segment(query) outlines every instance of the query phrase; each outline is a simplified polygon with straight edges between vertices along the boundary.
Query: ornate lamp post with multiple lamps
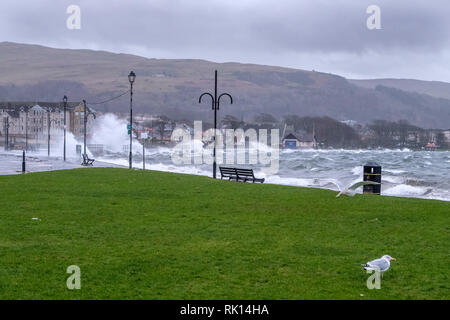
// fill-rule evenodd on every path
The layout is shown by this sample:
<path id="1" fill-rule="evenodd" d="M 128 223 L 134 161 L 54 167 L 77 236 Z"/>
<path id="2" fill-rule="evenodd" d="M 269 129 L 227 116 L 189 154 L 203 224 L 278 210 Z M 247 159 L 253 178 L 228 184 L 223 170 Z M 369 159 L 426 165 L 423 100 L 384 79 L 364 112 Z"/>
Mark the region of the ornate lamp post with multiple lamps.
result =
<path id="1" fill-rule="evenodd" d="M 132 119 L 132 113 L 133 93 L 133 85 L 135 81 L 136 75 L 132 70 L 128 76 L 128 78 L 130 85 L 130 120 L 128 132 L 130 136 L 129 158 L 129 167 L 131 170 L 132 166 L 132 134 L 133 136 L 132 128 L 133 130 L 132 124 L 133 126 Z"/>
<path id="2" fill-rule="evenodd" d="M 218 74 L 216 69 L 215 72 L 215 79 L 214 96 L 210 93 L 206 92 L 200 95 L 199 99 L 199 103 L 203 102 L 202 101 L 202 97 L 206 95 L 210 97 L 212 101 L 212 110 L 214 110 L 214 139 L 213 160 L 213 178 L 216 179 L 216 140 L 217 118 L 217 111 L 219 110 L 220 100 L 223 96 L 225 96 L 229 97 L 231 104 L 233 104 L 233 99 L 231 95 L 227 93 L 223 93 L 218 96 L 217 95 L 217 76 Z"/>

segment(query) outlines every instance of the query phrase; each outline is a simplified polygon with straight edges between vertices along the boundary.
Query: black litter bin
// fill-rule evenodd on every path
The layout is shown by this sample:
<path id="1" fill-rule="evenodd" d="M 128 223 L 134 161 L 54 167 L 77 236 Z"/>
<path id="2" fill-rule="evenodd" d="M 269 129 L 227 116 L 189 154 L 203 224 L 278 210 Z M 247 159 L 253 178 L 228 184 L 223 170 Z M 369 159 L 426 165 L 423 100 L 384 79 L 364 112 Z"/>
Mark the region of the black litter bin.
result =
<path id="1" fill-rule="evenodd" d="M 363 193 L 372 194 L 376 194 L 380 195 L 381 193 L 381 173 L 382 169 L 380 165 L 376 163 L 372 162 L 370 162 L 364 165 L 363 176 L 363 181 L 370 181 L 380 183 L 377 185 L 364 185 L 363 188 Z"/>

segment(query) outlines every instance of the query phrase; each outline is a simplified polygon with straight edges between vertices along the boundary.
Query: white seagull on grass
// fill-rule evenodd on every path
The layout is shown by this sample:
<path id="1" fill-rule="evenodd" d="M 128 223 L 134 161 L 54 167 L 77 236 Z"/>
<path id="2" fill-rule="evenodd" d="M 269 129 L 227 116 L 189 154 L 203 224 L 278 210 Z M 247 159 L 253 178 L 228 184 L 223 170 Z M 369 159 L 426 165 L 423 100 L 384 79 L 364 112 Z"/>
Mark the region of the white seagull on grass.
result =
<path id="1" fill-rule="evenodd" d="M 390 263 L 391 261 L 395 261 L 396 259 L 388 255 L 383 255 L 381 258 L 370 261 L 365 264 L 362 264 L 363 268 L 366 270 L 378 271 L 381 272 L 382 277 L 385 271 L 386 272 L 390 267 Z"/>

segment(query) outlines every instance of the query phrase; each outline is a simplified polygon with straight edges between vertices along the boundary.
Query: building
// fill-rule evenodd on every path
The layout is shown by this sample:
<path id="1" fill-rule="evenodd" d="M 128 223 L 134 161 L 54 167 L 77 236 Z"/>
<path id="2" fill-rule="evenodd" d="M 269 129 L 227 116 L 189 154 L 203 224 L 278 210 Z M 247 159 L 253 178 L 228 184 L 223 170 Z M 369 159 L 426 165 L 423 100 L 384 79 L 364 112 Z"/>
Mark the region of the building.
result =
<path id="1" fill-rule="evenodd" d="M 13 148 L 20 139 L 20 112 L 17 110 L 0 110 L 1 126 L 0 133 L 3 137 L 2 141 L 5 145 L 7 144 Z"/>
<path id="2" fill-rule="evenodd" d="M 354 120 L 342 120 L 344 121 L 339 121 L 342 123 L 354 128 L 360 126 L 358 122 Z"/>
<path id="3" fill-rule="evenodd" d="M 437 145 L 433 142 L 428 143 L 425 147 L 425 149 L 431 151 L 435 151 L 437 149 Z"/>
<path id="4" fill-rule="evenodd" d="M 69 129 L 75 137 L 84 137 L 84 122 L 85 112 L 83 104 L 79 104 L 70 112 L 70 116 Z M 89 137 L 93 127 L 93 123 L 94 117 L 92 116 L 88 116 L 86 125 L 87 131 L 87 136 Z M 87 107 L 88 113 L 92 113 L 96 114 L 94 109 Z"/>
<path id="5" fill-rule="evenodd" d="M 39 144 L 46 143 L 49 131 L 51 136 L 55 135 L 59 135 L 64 128 L 64 112 L 62 103 L 57 103 L 41 102 L 37 103 L 23 102 L 7 102 L 5 103 L 0 103 L 0 135 L 3 136 L 6 134 L 6 122 L 8 125 L 8 139 L 10 147 L 15 147 L 19 145 L 22 147 L 31 145 L 39 148 Z M 75 107 L 75 103 L 68 103 L 66 111 L 66 121 L 70 124 L 71 110 Z M 6 138 L 4 140 L 2 136 L 1 142 L 6 143 Z"/>
<path id="6" fill-rule="evenodd" d="M 448 144 L 450 144 L 450 129 L 446 130 L 445 130 L 442 132 L 444 136 L 445 142 Z"/>
<path id="7" fill-rule="evenodd" d="M 291 133 L 289 134 L 283 138 L 282 143 L 283 148 L 291 149 L 295 149 L 297 148 L 299 144 L 299 140 L 297 138 L 294 134 Z"/>
<path id="8" fill-rule="evenodd" d="M 287 149 L 308 148 L 316 148 L 316 143 L 313 134 L 301 133 L 288 133 L 282 140 L 282 147 Z"/>
<path id="9" fill-rule="evenodd" d="M 44 140 L 44 131 L 45 133 L 44 124 L 44 119 L 47 111 L 37 104 L 32 107 L 28 109 L 28 111 L 26 115 L 27 119 L 27 135 L 32 139 L 32 143 L 38 144 Z"/>

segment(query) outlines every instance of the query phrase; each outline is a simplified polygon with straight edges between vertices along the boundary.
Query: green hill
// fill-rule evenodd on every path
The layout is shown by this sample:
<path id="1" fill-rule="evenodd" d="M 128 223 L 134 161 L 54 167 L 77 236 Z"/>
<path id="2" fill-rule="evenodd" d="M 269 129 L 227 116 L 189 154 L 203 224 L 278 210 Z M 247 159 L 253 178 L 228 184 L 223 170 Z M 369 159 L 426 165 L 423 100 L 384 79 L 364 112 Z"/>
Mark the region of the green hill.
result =
<path id="1" fill-rule="evenodd" d="M 450 83 L 443 82 L 437 81 L 426 81 L 410 79 L 369 79 L 365 80 L 349 80 L 349 82 L 362 87 L 369 88 L 373 89 L 380 85 L 382 86 L 394 88 L 404 91 L 419 93 L 429 95 L 437 98 L 441 98 L 450 99 Z"/>
<path id="2" fill-rule="evenodd" d="M 353 119 L 365 123 L 375 119 L 394 120 L 405 119 L 416 125 L 429 128 L 447 128 L 450 121 L 450 100 L 425 95 L 421 92 L 404 92 L 397 94 L 373 88 L 365 88 L 355 84 L 340 76 L 326 73 L 260 65 L 235 63 L 217 63 L 201 60 L 149 59 L 127 54 L 116 54 L 102 51 L 55 49 L 41 46 L 2 42 L 0 46 L 0 101 L 60 101 L 65 94 L 72 102 L 85 99 L 89 102 L 104 101 L 126 91 L 129 87 L 127 76 L 131 69 L 137 73 L 134 101 L 135 111 L 164 115 L 177 119 L 202 120 L 212 120 L 208 106 L 198 104 L 198 97 L 202 92 L 213 90 L 214 69 L 219 70 L 219 91 L 232 93 L 234 100 L 234 105 L 223 104 L 219 117 L 229 114 L 249 120 L 259 113 L 269 113 L 278 118 L 292 114 L 303 116 L 329 116 L 339 120 Z M 128 112 L 128 96 L 95 107 L 100 111 Z"/>

